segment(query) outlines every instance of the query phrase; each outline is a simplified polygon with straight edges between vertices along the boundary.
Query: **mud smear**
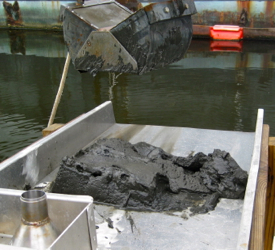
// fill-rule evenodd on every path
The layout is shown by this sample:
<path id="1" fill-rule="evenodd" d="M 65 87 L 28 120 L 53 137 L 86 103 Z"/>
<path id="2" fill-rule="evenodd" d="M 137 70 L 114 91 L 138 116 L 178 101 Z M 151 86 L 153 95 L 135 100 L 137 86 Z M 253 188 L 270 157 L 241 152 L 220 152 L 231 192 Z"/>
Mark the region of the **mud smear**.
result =
<path id="1" fill-rule="evenodd" d="M 156 211 L 180 211 L 189 208 L 192 213 L 205 213 L 214 209 L 220 198 L 239 199 L 243 199 L 248 176 L 247 172 L 242 170 L 231 156 L 227 152 L 216 149 L 213 153 L 206 155 L 202 153 L 198 153 L 194 156 L 182 157 L 177 157 L 165 152 L 160 148 L 142 142 L 134 144 L 118 139 L 101 139 L 84 151 L 80 151 L 74 157 L 64 157 L 61 167 L 53 186 L 52 192 L 58 193 L 91 195 L 97 203 L 113 205 L 120 208 L 139 210 Z"/>

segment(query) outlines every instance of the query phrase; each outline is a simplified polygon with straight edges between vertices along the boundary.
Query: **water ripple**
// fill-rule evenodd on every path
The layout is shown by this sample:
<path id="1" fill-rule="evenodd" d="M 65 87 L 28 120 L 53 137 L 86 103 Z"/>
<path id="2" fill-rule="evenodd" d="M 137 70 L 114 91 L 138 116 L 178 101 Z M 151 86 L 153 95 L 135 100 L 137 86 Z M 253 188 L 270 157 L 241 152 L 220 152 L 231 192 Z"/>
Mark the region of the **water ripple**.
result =
<path id="1" fill-rule="evenodd" d="M 10 115 L 6 114 L 0 114 L 0 146 L 1 144 L 0 151 L 0 161 L 2 161 L 35 141 L 42 136 L 42 132 L 43 126 L 39 124 L 33 119 L 26 119 L 25 115 L 19 114 L 14 114 Z"/>

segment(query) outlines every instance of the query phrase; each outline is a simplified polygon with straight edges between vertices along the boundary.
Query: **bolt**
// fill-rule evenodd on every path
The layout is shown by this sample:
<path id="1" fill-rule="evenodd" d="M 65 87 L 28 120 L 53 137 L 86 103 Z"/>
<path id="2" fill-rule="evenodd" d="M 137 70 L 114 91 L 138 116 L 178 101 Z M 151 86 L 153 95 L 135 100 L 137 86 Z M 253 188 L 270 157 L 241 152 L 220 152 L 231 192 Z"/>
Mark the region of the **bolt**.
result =
<path id="1" fill-rule="evenodd" d="M 164 10 L 165 13 L 169 13 L 169 8 L 167 7 L 165 7 Z"/>

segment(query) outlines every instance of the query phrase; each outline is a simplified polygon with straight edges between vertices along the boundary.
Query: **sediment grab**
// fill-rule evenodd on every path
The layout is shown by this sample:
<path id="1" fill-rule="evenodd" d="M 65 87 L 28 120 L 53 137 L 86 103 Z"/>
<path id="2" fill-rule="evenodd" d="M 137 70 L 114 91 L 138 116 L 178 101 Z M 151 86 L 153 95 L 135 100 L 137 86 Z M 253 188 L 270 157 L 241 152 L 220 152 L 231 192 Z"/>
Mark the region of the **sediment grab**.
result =
<path id="1" fill-rule="evenodd" d="M 187 157 L 181 157 L 170 154 L 159 148 L 144 142 L 133 144 L 119 139 L 114 138 L 110 139 L 101 139 L 86 149 L 80 151 L 75 155 L 71 157 L 64 157 L 58 174 L 53 186 L 52 191 L 58 193 L 90 195 L 94 198 L 95 203 L 112 205 L 119 208 L 147 211 L 181 211 L 189 208 L 192 214 L 201 213 L 206 213 L 214 209 L 220 198 L 237 199 L 243 199 L 245 191 L 248 175 L 246 171 L 242 170 L 229 153 L 218 149 L 207 155 L 201 152 Z"/>

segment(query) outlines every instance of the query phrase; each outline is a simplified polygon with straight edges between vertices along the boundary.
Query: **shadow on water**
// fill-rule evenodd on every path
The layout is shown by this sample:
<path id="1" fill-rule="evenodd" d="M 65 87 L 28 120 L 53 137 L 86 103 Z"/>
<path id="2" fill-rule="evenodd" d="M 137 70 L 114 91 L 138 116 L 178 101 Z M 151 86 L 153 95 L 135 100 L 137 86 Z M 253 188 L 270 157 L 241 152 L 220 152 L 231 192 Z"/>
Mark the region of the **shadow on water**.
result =
<path id="1" fill-rule="evenodd" d="M 151 124 L 224 130 L 255 131 L 255 122 L 258 108 L 265 108 L 265 123 L 271 126 L 271 136 L 275 136 L 275 59 L 274 43 L 268 42 L 252 42 L 244 41 L 240 52 L 210 51 L 210 40 L 193 40 L 185 58 L 160 70 L 150 72 L 143 75 L 97 73 L 96 77 L 86 74 L 80 74 L 71 65 L 69 71 L 63 95 L 57 112 L 56 123 L 65 123 L 85 112 L 108 100 L 112 100 L 114 107 L 116 120 L 120 123 Z M 42 131 L 47 125 L 60 80 L 65 60 L 66 52 L 61 33 L 22 32 L 17 36 L 6 31 L 0 31 L 0 162 L 41 137 Z"/>
<path id="2" fill-rule="evenodd" d="M 9 34 L 10 42 L 10 50 L 12 54 L 22 53 L 20 54 L 24 55 L 26 54 L 25 33 L 24 31 L 20 31 L 12 30 L 7 34 Z"/>

